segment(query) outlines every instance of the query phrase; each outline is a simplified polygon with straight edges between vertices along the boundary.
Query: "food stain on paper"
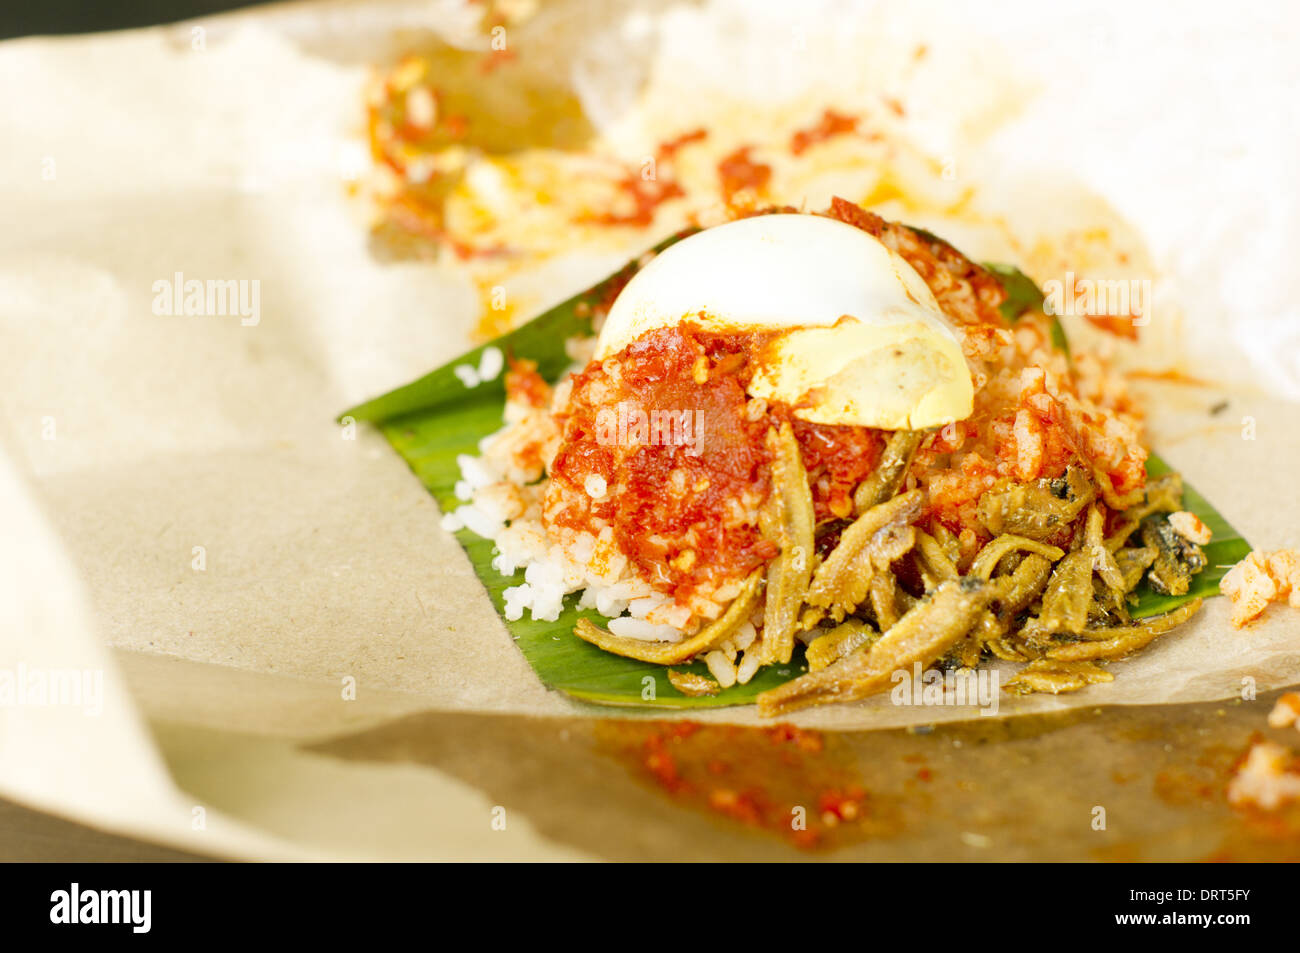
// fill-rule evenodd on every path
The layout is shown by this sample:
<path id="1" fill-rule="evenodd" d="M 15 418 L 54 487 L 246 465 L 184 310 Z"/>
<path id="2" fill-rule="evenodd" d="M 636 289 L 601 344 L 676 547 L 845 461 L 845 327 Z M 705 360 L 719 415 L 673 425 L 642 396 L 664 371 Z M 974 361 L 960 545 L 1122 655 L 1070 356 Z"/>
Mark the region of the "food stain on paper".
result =
<path id="1" fill-rule="evenodd" d="M 875 731 L 816 731 L 783 725 L 761 727 L 678 721 L 428 712 L 305 746 L 312 754 L 346 760 L 423 765 L 481 789 L 488 802 L 519 813 L 546 836 L 604 858 L 644 860 L 821 858 L 876 860 L 1078 860 L 1187 861 L 1300 860 L 1300 801 L 1269 808 L 1229 801 L 1227 786 L 1257 740 L 1279 692 L 1252 701 L 1096 709 Z M 1267 738 L 1295 749 L 1295 727 L 1267 728 Z"/>
<path id="2" fill-rule="evenodd" d="M 652 784 L 685 807 L 775 837 L 803 850 L 826 850 L 864 839 L 896 836 L 901 830 L 902 816 L 896 797 L 883 798 L 868 791 L 834 736 L 785 724 L 762 729 L 684 721 L 601 721 L 596 726 L 595 738 L 597 749 L 612 756 L 643 781 Z"/>
<path id="3" fill-rule="evenodd" d="M 580 95 L 559 76 L 529 72 L 527 56 L 491 72 L 490 87 L 472 98 L 456 93 L 473 62 L 465 52 L 438 49 L 410 54 L 375 75 L 368 98 L 368 138 L 376 169 L 369 187 L 376 209 L 372 244 L 383 257 L 445 259 L 468 272 L 479 286 L 495 286 L 568 252 L 633 253 L 688 225 L 708 226 L 766 205 L 817 207 L 837 194 L 894 218 L 934 228 L 960 227 L 961 240 L 986 257 L 1016 262 L 1042 281 L 1075 268 L 1079 279 L 1152 274 L 1148 259 L 1132 231 L 1106 204 L 1075 187 L 1068 214 L 1034 230 L 1012 228 L 995 195 L 957 167 L 956 158 L 930 156 L 914 144 L 907 106 L 899 95 L 867 94 L 852 105 L 808 101 L 776 107 L 740 102 L 683 103 L 664 113 L 664 90 L 651 88 L 615 134 L 596 129 L 585 116 Z M 1068 330 L 1122 343 L 1137 340 L 1137 322 L 1121 308 L 1068 317 Z M 486 341 L 531 314 L 539 301 L 518 301 L 508 322 L 498 312 L 482 307 L 474 338 Z M 499 105 L 512 83 L 516 94 L 509 109 Z"/>

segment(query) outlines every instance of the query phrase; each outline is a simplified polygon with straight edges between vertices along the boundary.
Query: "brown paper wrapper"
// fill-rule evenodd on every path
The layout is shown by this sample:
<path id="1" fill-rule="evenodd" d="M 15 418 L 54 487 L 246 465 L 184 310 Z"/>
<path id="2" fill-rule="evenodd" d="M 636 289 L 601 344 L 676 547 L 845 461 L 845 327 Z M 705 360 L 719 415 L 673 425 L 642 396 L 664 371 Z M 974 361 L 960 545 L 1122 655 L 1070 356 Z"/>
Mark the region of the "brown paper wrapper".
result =
<path id="1" fill-rule="evenodd" d="M 428 731 L 456 732 L 474 714 L 514 718 L 664 717 L 653 713 L 599 711 L 545 690 L 515 648 L 428 495 L 376 432 L 345 436 L 331 418 L 350 403 L 411 379 L 463 351 L 479 318 L 473 267 L 449 261 L 380 263 L 367 240 L 368 205 L 345 188 L 362 155 L 365 65 L 424 42 L 478 43 L 474 15 L 455 4 L 303 4 L 166 28 L 95 37 L 11 42 L 0 47 L 0 72 L 23 86 L 0 119 L 7 227 L 0 264 L 3 494 L 11 518 L 0 552 L 9 583 L 0 668 L 99 672 L 98 715 L 72 705 L 19 705 L 0 712 L 0 793 L 27 804 L 121 832 L 223 857 L 570 858 L 627 854 L 568 836 L 553 815 L 542 833 L 510 805 L 526 781 L 497 782 L 495 791 L 419 758 L 339 756 L 337 744 L 422 716 Z M 1152 443 L 1257 547 L 1296 545 L 1298 444 L 1294 435 L 1297 276 L 1277 257 L 1296 246 L 1295 199 L 1275 159 L 1298 152 L 1267 97 L 1171 106 L 1153 88 L 1125 89 L 1118 75 L 1073 92 L 1064 82 L 1081 53 L 1011 17 L 999 42 L 966 24 L 958 3 L 944 23 L 842 11 L 791 23 L 720 2 L 671 11 L 550 7 L 521 33 L 566 71 L 605 149 L 631 158 L 680 129 L 706 124 L 721 140 L 835 106 L 878 105 L 882 91 L 907 103 L 910 135 L 972 183 L 983 218 L 916 213 L 975 257 L 1050 267 L 1069 253 L 1100 255 L 1079 237 L 1098 227 L 1160 274 L 1162 309 L 1146 337 L 1146 366 L 1189 368 L 1209 386 L 1151 385 Z M 1300 618 L 1278 609 L 1242 632 L 1228 626 L 1226 600 L 1213 600 L 1190 626 L 1113 669 L 1116 681 L 1065 697 L 1001 698 L 1000 715 L 1222 699 L 1300 681 Z M 563 297 L 619 264 L 652 236 L 622 234 L 566 257 L 562 240 L 512 278 L 534 308 Z M 899 707 L 882 698 L 798 714 L 801 726 L 857 731 L 980 718 L 972 709 Z M 257 312 L 194 316 L 161 313 L 156 284 L 186 279 L 258 282 Z M 1280 42 L 1261 36 L 1219 49 L 1215 61 L 1265 64 L 1261 83 L 1282 91 Z M 816 207 L 836 192 L 863 191 L 866 172 L 829 169 L 779 200 Z M 1151 75 L 1200 76 L 1201 37 L 1178 49 L 1149 51 Z M 1111 108 L 1109 148 L 1082 139 L 1070 116 Z M 752 708 L 691 714 L 705 722 L 756 724 Z M 1215 147 L 1197 160 L 1210 114 L 1223 120 Z M 1129 228 L 1080 179 L 1133 215 Z M 1121 53 L 1127 32 L 1098 26 Z"/>

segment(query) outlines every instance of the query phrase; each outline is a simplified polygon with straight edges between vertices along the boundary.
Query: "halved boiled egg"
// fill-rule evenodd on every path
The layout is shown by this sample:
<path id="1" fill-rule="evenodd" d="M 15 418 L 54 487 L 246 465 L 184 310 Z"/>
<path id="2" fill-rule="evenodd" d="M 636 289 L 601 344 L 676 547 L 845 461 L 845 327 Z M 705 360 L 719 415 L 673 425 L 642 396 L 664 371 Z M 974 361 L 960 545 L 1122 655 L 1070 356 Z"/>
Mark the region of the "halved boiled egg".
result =
<path id="1" fill-rule="evenodd" d="M 663 251 L 632 278 L 613 304 L 599 337 L 596 358 L 612 355 L 649 331 L 689 321 L 709 332 L 769 332 L 748 391 L 753 396 L 787 402 L 798 417 L 820 424 L 850 424 L 888 430 L 931 428 L 965 418 L 973 411 L 972 379 L 954 331 L 922 278 L 905 260 L 867 232 L 833 219 L 807 214 L 771 214 L 742 219 L 694 234 Z"/>

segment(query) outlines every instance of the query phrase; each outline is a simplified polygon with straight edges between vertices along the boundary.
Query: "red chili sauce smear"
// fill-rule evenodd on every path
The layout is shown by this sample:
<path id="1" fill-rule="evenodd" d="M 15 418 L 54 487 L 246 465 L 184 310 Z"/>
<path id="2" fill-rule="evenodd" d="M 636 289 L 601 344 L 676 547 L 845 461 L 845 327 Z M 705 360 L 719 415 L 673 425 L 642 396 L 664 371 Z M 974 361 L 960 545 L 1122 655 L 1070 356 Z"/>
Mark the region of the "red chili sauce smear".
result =
<path id="1" fill-rule="evenodd" d="M 546 513 L 557 524 L 598 534 L 605 524 L 612 527 L 616 544 L 643 576 L 684 602 L 700 587 L 707 591 L 743 577 L 778 554 L 777 546 L 760 535 L 755 518 L 770 490 L 770 456 L 766 444 L 767 429 L 791 421 L 807 467 L 818 520 L 849 513 L 851 490 L 875 468 L 884 444 L 880 434 L 863 428 L 822 426 L 793 418 L 786 404 L 750 405 L 745 388 L 753 372 L 749 357 L 763 345 L 762 335 L 710 333 L 690 323 L 651 331 L 608 360 L 593 363 L 574 377 L 571 401 L 558 417 L 563 441 L 551 467 Z M 606 492 L 597 499 L 589 495 L 587 481 L 593 474 L 605 480 Z"/>
<path id="2" fill-rule="evenodd" d="M 791 137 L 790 150 L 796 156 L 800 155 L 812 146 L 838 136 L 856 132 L 859 124 L 859 118 L 851 115 L 838 113 L 831 109 L 826 109 L 818 123 L 810 127 L 796 131 Z"/>
<path id="3" fill-rule="evenodd" d="M 772 174 L 772 166 L 753 160 L 750 155 L 753 146 L 742 146 L 720 160 L 717 167 L 720 191 L 725 202 L 728 206 L 734 205 L 739 193 L 748 189 L 756 193 L 762 190 L 770 181 Z"/>

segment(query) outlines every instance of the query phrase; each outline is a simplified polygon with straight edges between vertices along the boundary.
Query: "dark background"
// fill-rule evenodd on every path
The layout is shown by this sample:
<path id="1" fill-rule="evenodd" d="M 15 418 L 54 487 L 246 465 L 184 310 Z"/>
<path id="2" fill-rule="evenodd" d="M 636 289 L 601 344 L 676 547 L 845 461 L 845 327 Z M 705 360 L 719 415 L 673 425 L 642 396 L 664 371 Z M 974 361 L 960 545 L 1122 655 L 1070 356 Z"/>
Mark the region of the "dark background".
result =
<path id="1" fill-rule="evenodd" d="M 174 22 L 223 11 L 258 5 L 257 0 L 108 0 L 102 3 L 95 0 L 5 0 L 0 6 L 0 39 L 37 34 L 71 34 L 137 27 Z"/>

